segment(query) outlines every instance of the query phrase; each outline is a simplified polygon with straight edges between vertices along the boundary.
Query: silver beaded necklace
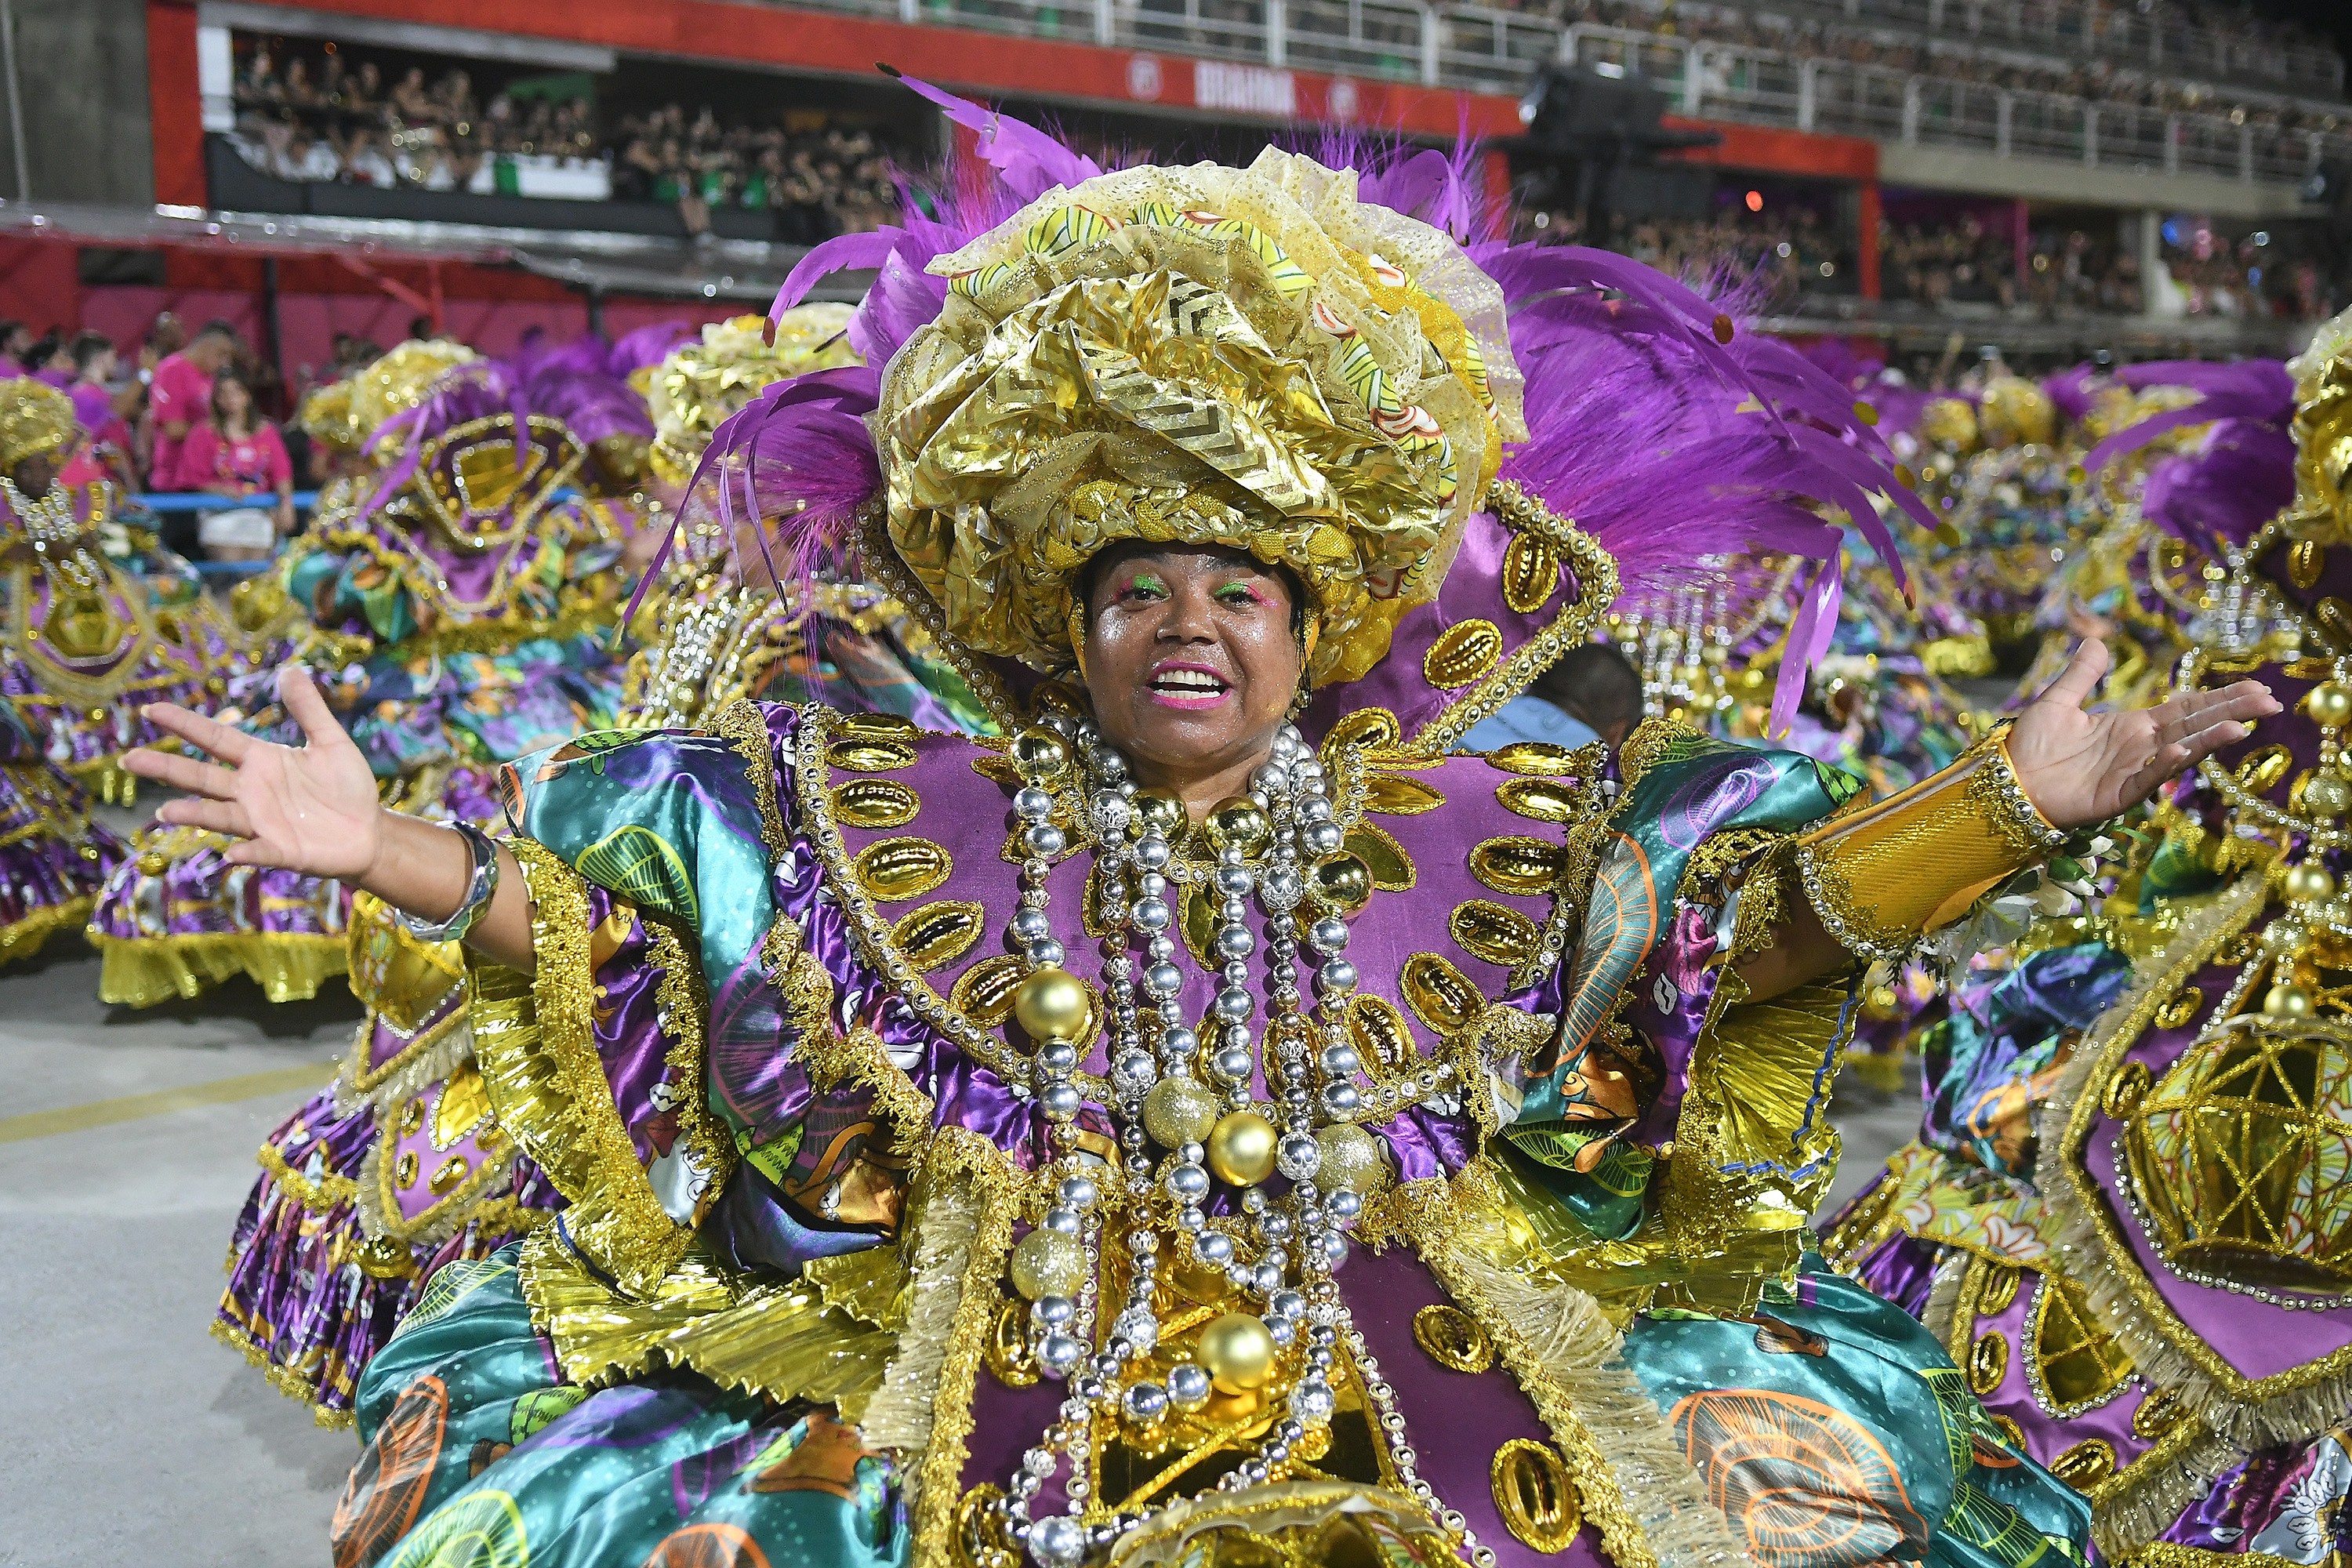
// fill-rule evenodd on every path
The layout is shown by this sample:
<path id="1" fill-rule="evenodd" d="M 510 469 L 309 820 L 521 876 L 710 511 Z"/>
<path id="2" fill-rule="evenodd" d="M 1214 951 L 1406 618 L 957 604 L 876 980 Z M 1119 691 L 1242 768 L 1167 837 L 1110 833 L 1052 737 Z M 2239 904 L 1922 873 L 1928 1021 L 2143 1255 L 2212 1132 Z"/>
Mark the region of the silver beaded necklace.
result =
<path id="1" fill-rule="evenodd" d="M 1346 1345 L 1401 1482 L 1481 1565 L 1495 1560 L 1418 1475 L 1395 1401 L 1332 1279 L 1349 1253 L 1345 1231 L 1383 1164 L 1376 1141 L 1351 1120 L 1362 1101 L 1345 1010 L 1358 983 L 1344 918 L 1370 892 L 1314 899 L 1328 910 L 1304 930 L 1314 962 L 1312 1004 L 1300 991 L 1297 911 L 1315 890 L 1349 884 L 1322 764 L 1295 727 L 1285 725 L 1246 795 L 1218 804 L 1203 826 L 1217 859 L 1207 868 L 1180 866 L 1170 839 L 1186 821 L 1181 802 L 1134 785 L 1126 763 L 1089 721 L 1059 714 L 1014 738 L 1011 754 L 1024 780 L 1013 799 L 1025 859 L 1007 942 L 1028 966 L 1013 1010 L 1034 1046 L 1029 1085 L 1052 1130 L 1055 1198 L 1011 1257 L 1012 1283 L 1030 1301 L 1028 1346 L 1041 1373 L 1068 1385 L 1056 1422 L 1024 1454 L 998 1504 L 1003 1533 L 1042 1568 L 1076 1568 L 1104 1552 L 1152 1510 L 1111 1510 L 1087 1522 L 1097 1419 L 1121 1416 L 1139 1428 L 1267 1385 L 1286 1348 L 1298 1346 L 1296 1379 L 1261 1442 L 1216 1484 L 1227 1492 L 1280 1479 L 1307 1438 L 1328 1428 L 1339 1403 L 1331 1375 Z M 1051 819 L 1075 759 L 1097 849 L 1099 908 L 1124 917 L 1100 947 L 1111 1100 L 1127 1198 L 1130 1287 L 1093 1353 L 1107 1202 L 1080 1142 L 1077 1041 L 1091 1033 L 1091 1005 L 1048 919 L 1045 879 L 1068 837 Z M 1202 1326 L 1194 1353 L 1153 1375 L 1161 1324 L 1154 1299 L 1166 1269 L 1185 1266 L 1223 1280 L 1245 1305 Z M 1214 896 L 1220 990 L 1197 1026 L 1183 1015 L 1176 908 L 1190 883 Z M 1253 900 L 1265 917 L 1269 1014 L 1264 1033 L 1254 1031 L 1249 962 L 1261 945 L 1248 921 Z M 1241 1238 L 1212 1225 L 1203 1205 L 1220 1181 L 1239 1193 Z M 1065 1468 L 1066 1512 L 1033 1518 L 1033 1500 Z M 1251 1084 L 1263 1067 L 1275 1120 L 1252 1104 Z M 1277 1170 L 1292 1185 L 1277 1199 L 1263 1184 Z M 1139 975 L 1129 949 L 1139 933 L 1144 955 Z"/>

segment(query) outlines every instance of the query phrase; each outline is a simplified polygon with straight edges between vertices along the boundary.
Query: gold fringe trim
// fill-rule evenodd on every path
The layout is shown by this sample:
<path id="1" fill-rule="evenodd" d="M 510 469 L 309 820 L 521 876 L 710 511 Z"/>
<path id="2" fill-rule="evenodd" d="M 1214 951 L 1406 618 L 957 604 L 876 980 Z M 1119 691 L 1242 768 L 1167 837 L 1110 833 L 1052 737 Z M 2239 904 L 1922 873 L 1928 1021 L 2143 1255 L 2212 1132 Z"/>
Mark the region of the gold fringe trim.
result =
<path id="1" fill-rule="evenodd" d="M 311 1215 L 322 1216 L 336 1207 L 356 1204 L 360 1184 L 351 1176 L 330 1173 L 314 1181 L 293 1168 L 274 1145 L 264 1143 L 257 1152 L 257 1162 L 271 1179 L 279 1194 Z"/>
<path id="2" fill-rule="evenodd" d="M 433 1084 L 446 1079 L 473 1056 L 473 1041 L 462 994 L 453 1014 L 420 1030 L 392 1059 L 373 1069 L 368 1064 L 379 1013 L 372 1008 L 355 1028 L 352 1045 L 334 1086 L 336 1110 L 346 1117 L 366 1104 L 381 1114 L 421 1094 Z"/>
<path id="3" fill-rule="evenodd" d="M 1938 1260 L 1933 1270 L 1929 1295 L 1921 1315 L 1921 1323 L 1946 1349 L 1957 1363 L 1966 1365 L 1967 1345 L 1955 1342 L 1960 1296 L 1972 1255 L 1954 1249 Z"/>
<path id="4" fill-rule="evenodd" d="M 2200 1425 L 2167 1440 L 2094 1493 L 2094 1537 L 2104 1554 L 2119 1559 L 2137 1553 L 2173 1522 L 2241 1449 L 2286 1441 L 2323 1429 L 2336 1418 L 2352 1389 L 2352 1379 L 2327 1377 L 2321 1386 L 2263 1401 L 2252 1400 L 2200 1364 L 2200 1351 L 2220 1372 L 2227 1369 L 2200 1341 L 2185 1349 L 2166 1328 L 2170 1317 L 2105 1211 L 2105 1203 L 2079 1160 L 2099 1105 L 2091 1086 L 2105 1083 L 2160 1007 L 2262 910 L 2265 879 L 2259 870 L 2186 920 L 2174 941 L 2146 967 L 2131 990 L 2102 1016 L 2065 1066 L 2042 1113 L 2042 1126 L 2064 1130 L 2042 1144 L 2034 1177 L 2051 1218 L 2048 1270 L 2074 1279 L 2151 1385 L 2171 1391 Z"/>
<path id="5" fill-rule="evenodd" d="M 1511 1237 L 1504 1221 L 1504 1203 L 1482 1164 L 1475 1163 L 1452 1183 L 1416 1182 L 1409 1187 L 1405 1224 L 1422 1257 L 1444 1288 L 1491 1336 L 1503 1361 L 1550 1430 L 1576 1481 L 1586 1517 L 1600 1529 L 1604 1548 L 1618 1568 L 1690 1568 L 1749 1563 L 1645 1390 L 1622 1358 L 1622 1338 L 1592 1297 L 1554 1275 Z"/>
<path id="6" fill-rule="evenodd" d="M 660 1026 L 670 1037 L 665 1059 L 677 1100 L 680 1141 L 709 1177 L 708 1192 L 715 1195 L 735 1166 L 738 1152 L 731 1134 L 712 1112 L 708 1100 L 706 1018 L 709 1016 L 707 988 L 698 957 L 686 939 L 667 921 L 639 913 L 649 937 L 648 961 L 662 972 L 656 991 Z"/>
<path id="7" fill-rule="evenodd" d="M 262 1373 L 270 1385 L 283 1394 L 309 1407 L 317 1426 L 331 1430 L 350 1428 L 355 1423 L 352 1410 L 331 1408 L 320 1402 L 317 1384 L 296 1372 L 277 1363 L 235 1327 L 216 1317 L 210 1326 L 211 1336 L 242 1353 L 249 1364 Z"/>
<path id="8" fill-rule="evenodd" d="M 699 1257 L 684 1258 L 646 1300 L 626 1299 L 590 1274 L 551 1227 L 537 1232 L 524 1246 L 518 1279 L 536 1328 L 550 1337 L 567 1378 L 585 1385 L 604 1385 L 667 1365 L 693 1371 L 721 1385 L 781 1402 L 800 1398 L 852 1407 L 882 1381 L 894 1340 L 888 1331 L 857 1321 L 812 1280 L 748 1283 Z M 889 1249 L 878 1247 L 877 1264 L 894 1265 Z"/>
<path id="9" fill-rule="evenodd" d="M 1025 1179 L 995 1146 L 968 1129 L 942 1129 L 922 1163 L 910 1297 L 898 1348 L 879 1391 L 862 1415 L 861 1427 L 870 1447 L 901 1450 L 915 1542 L 913 1568 L 953 1568 L 958 1562 L 953 1522 L 973 1419 L 972 1403 L 978 1371 L 999 1300 L 998 1289 Z"/>
<path id="10" fill-rule="evenodd" d="M 241 973 L 252 979 L 273 1004 L 312 999 L 324 983 L 347 971 L 346 941 L 341 935 L 252 932 L 197 933 L 162 937 L 117 938 L 91 931 L 89 938 L 102 952 L 100 1000 L 110 1005 L 146 1007 L 177 997 L 190 1000 Z"/>
<path id="11" fill-rule="evenodd" d="M 2311 1568 L 2306 1564 L 2272 1553 L 2254 1552 L 2218 1552 L 2169 1542 L 2154 1542 L 2131 1552 L 2119 1561 L 2129 1568 Z"/>
<path id="12" fill-rule="evenodd" d="M 81 894 L 62 903 L 39 910 L 0 930 L 0 964 L 35 955 L 60 928 L 85 926 L 95 908 L 97 893 Z"/>
<path id="13" fill-rule="evenodd" d="M 501 1127 L 538 1163 L 569 1202 L 564 1228 L 580 1250 L 632 1297 L 652 1294 L 685 1253 L 694 1232 L 672 1220 L 660 1204 L 614 1102 L 593 1036 L 594 976 L 590 952 L 586 884 L 569 866 L 540 844 L 520 835 L 508 839 L 530 892 L 535 971 L 528 980 L 490 963 L 475 966 L 469 1007 L 476 1054 Z"/>

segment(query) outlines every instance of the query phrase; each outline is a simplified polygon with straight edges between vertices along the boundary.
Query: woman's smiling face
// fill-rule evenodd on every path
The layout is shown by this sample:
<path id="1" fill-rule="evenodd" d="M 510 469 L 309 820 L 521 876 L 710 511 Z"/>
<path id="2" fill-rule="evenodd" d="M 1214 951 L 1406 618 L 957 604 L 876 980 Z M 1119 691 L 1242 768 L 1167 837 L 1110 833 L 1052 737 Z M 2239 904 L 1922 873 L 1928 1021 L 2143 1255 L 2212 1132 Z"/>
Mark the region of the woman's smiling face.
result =
<path id="1" fill-rule="evenodd" d="M 1097 719 L 1105 735 L 1148 779 L 1184 792 L 1183 784 L 1251 768 L 1265 759 L 1301 684 L 1304 656 L 1295 631 L 1295 591 L 1284 575 L 1239 552 L 1221 548 L 1135 542 L 1113 548 L 1094 568 L 1088 584 L 1083 664 Z"/>

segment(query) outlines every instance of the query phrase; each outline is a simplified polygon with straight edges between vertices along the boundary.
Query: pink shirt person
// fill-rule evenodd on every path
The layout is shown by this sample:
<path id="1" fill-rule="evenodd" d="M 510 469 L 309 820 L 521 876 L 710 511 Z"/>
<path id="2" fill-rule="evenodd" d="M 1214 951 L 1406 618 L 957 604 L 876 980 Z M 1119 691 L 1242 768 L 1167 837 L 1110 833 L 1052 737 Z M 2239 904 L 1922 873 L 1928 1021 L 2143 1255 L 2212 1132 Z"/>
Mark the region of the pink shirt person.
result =
<path id="1" fill-rule="evenodd" d="M 192 436 L 207 422 L 214 374 L 190 357 L 196 352 L 193 346 L 165 358 L 157 365 L 150 389 L 150 401 L 154 426 L 150 468 L 151 483 L 160 489 L 185 489 L 180 479 L 183 441 L 173 439 L 164 427 L 171 423 L 187 423 Z"/>
<path id="2" fill-rule="evenodd" d="M 209 418 L 193 426 L 180 453 L 179 467 L 172 478 L 172 488 L 177 490 L 242 494 L 273 493 L 291 479 L 290 460 L 277 428 L 266 422 L 258 423 L 247 437 L 225 438 Z M 155 471 L 158 479 L 163 477 L 160 465 Z"/>

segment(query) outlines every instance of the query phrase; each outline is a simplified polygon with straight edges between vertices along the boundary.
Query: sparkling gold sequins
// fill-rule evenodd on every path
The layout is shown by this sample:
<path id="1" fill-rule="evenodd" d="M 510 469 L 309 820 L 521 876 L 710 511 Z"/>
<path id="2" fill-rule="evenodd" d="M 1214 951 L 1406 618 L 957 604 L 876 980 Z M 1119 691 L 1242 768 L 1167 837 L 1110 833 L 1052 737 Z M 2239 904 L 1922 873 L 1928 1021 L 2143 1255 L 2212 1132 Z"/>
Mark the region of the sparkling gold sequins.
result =
<path id="1" fill-rule="evenodd" d="M 1412 1322 L 1412 1336 L 1423 1351 L 1441 1365 L 1465 1373 L 1483 1373 L 1494 1364 L 1495 1348 L 1488 1335 L 1468 1314 L 1451 1305 L 1431 1304 L 1417 1310 Z"/>
<path id="2" fill-rule="evenodd" d="M 1496 1453 L 1491 1468 L 1491 1486 L 1498 1513 L 1516 1539 L 1540 1553 L 1562 1552 L 1572 1543 L 1582 1525 L 1580 1502 L 1565 1462 L 1548 1445 L 1517 1437 L 1504 1444 Z"/>
<path id="3" fill-rule="evenodd" d="M 2165 1004 L 2155 1015 L 2154 1021 L 2158 1028 L 2169 1030 L 2183 1027 L 2193 1019 L 2203 1004 L 2204 998 L 2200 988 L 2192 984 L 2185 986 L 2172 1000 Z"/>
<path id="4" fill-rule="evenodd" d="M 2000 1431 L 2009 1447 L 2021 1453 L 2026 1452 L 2024 1436 L 2021 1428 L 2012 1417 L 1998 1413 L 1987 1412 L 1988 1416 Z"/>
<path id="5" fill-rule="evenodd" d="M 1567 857 L 1563 847 L 1528 837 L 1507 836 L 1486 840 L 1473 849 L 1468 859 L 1469 868 L 1478 880 L 1499 893 L 1527 896 L 1540 896 L 1554 891 L 1565 868 Z"/>
<path id="6" fill-rule="evenodd" d="M 2030 1384 L 2053 1414 L 2064 1417 L 2083 1413 L 2112 1399 L 2133 1373 L 2132 1360 L 2087 1303 L 2080 1287 L 2060 1275 L 2047 1275 L 2037 1287 L 2027 1328 L 2027 1352 L 2032 1359 Z"/>
<path id="7" fill-rule="evenodd" d="M 1443 805 L 1446 797 L 1430 784 L 1396 773 L 1372 773 L 1366 778 L 1364 804 L 1366 810 L 1385 815 L 1406 816 L 1423 814 Z"/>
<path id="8" fill-rule="evenodd" d="M 492 1110 L 486 1083 L 470 1060 L 457 1068 L 443 1084 L 434 1109 L 431 1142 L 436 1152 L 447 1150 L 490 1115 Z"/>
<path id="9" fill-rule="evenodd" d="M 1021 1388 L 1035 1385 L 1041 1373 L 1030 1352 L 1027 1335 L 1027 1312 L 1025 1304 L 1006 1300 L 1001 1304 L 991 1336 L 983 1346 L 983 1359 L 999 1382 L 1009 1387 Z"/>
<path id="10" fill-rule="evenodd" d="M 1440 955 L 1423 952 L 1409 957 L 1401 973 L 1400 987 L 1408 1004 L 1425 1025 L 1441 1035 L 1456 1034 L 1479 1017 L 1486 1005 L 1483 995 L 1458 968 Z"/>
<path id="11" fill-rule="evenodd" d="M 998 1509 L 1003 1495 L 1000 1488 L 984 1482 L 966 1491 L 957 1504 L 953 1519 L 952 1545 L 958 1568 L 1020 1568 L 1024 1556 L 1008 1542 L 1003 1532 L 1003 1516 Z"/>
<path id="12" fill-rule="evenodd" d="M 1348 1023 L 1357 1051 L 1368 1061 L 1378 1061 L 1394 1068 L 1413 1061 L 1419 1053 L 1403 1014 L 1388 999 L 1360 992 L 1349 1002 Z"/>
<path id="13" fill-rule="evenodd" d="M 999 754 L 986 753 L 971 759 L 971 766 L 977 774 L 1007 788 L 1018 788 L 1023 782 L 1016 769 L 1009 758 Z"/>
<path id="14" fill-rule="evenodd" d="M 2089 1438 L 2071 1446 L 2050 1461 L 2049 1469 L 2063 1481 L 2078 1490 L 2086 1490 L 2112 1478 L 2116 1470 L 2116 1455 L 2111 1444 L 2102 1438 Z"/>
<path id="15" fill-rule="evenodd" d="M 984 933 L 984 910 L 980 904 L 957 900 L 924 905 L 899 920 L 892 929 L 893 944 L 919 972 L 928 973 L 951 963 L 968 953 Z"/>
<path id="16" fill-rule="evenodd" d="M 1979 1336 L 1970 1347 L 1968 1367 L 1969 1388 L 1980 1397 L 1988 1396 L 1999 1388 L 2007 1370 L 2010 1348 L 2007 1337 L 1997 1330 Z"/>
<path id="17" fill-rule="evenodd" d="M 1534 533 L 1516 533 L 1506 550 L 1501 574 L 1501 584 L 1506 604 L 1517 614 L 1531 615 L 1540 611 L 1560 586 L 1560 563 L 1557 552 L 1548 542 Z"/>
<path id="18" fill-rule="evenodd" d="M 1370 823 L 1360 822 L 1346 837 L 1344 848 L 1362 859 L 1371 873 L 1374 889 L 1393 892 L 1412 889 L 1417 879 L 1414 863 L 1401 844 L 1385 830 Z"/>
<path id="19" fill-rule="evenodd" d="M 852 736 L 834 741 L 827 748 L 827 759 L 831 765 L 851 772 L 868 773 L 887 771 L 911 766 L 917 759 L 915 748 L 902 742 L 889 739 Z"/>
<path id="20" fill-rule="evenodd" d="M 404 1189 L 414 1186 L 419 1173 L 419 1161 L 415 1151 L 406 1151 L 400 1154 L 394 1165 L 394 1181 L 397 1187 Z"/>
<path id="21" fill-rule="evenodd" d="M 1539 777 L 1510 780 L 1497 786 L 1496 796 L 1501 805 L 1517 815 L 1538 821 L 1565 824 L 1573 820 L 1576 807 L 1575 796 L 1552 780 Z"/>
<path id="22" fill-rule="evenodd" d="M 2286 552 L 2286 564 L 2289 580 L 2298 590 L 2308 591 L 2316 586 L 2326 568 L 2326 548 L 2316 541 L 2306 540 L 2294 542 Z"/>
<path id="23" fill-rule="evenodd" d="M 1976 1309 L 1980 1314 L 1998 1314 L 2012 1304 L 2020 1289 L 2020 1274 L 2016 1268 L 2000 1265 L 1989 1264 L 1984 1267 Z"/>
<path id="24" fill-rule="evenodd" d="M 846 737 L 889 740 L 910 740 L 920 734 L 918 727 L 903 716 L 872 712 L 839 712 L 834 717 L 833 727 L 835 733 Z"/>
<path id="25" fill-rule="evenodd" d="M 2131 1419 L 2131 1429 L 2134 1435 L 2145 1441 L 2155 1442 L 2179 1426 L 2188 1415 L 2172 1390 L 2151 1389 L 2134 1410 Z"/>
<path id="26" fill-rule="evenodd" d="M 1472 684 L 1487 674 L 1502 658 L 1504 636 L 1494 623 L 1483 618 L 1473 618 L 1456 624 L 1439 636 L 1423 656 L 1423 672 L 1430 684 L 1444 690 Z"/>
<path id="27" fill-rule="evenodd" d="M 1025 972 L 1022 961 L 1013 955 L 1003 954 L 984 959 L 969 967 L 953 984 L 949 999 L 952 1007 L 981 1028 L 995 1028 L 1010 1017 L 1013 995 Z"/>
<path id="28" fill-rule="evenodd" d="M 429 1181 L 430 1191 L 436 1196 L 446 1195 L 464 1179 L 468 1170 L 468 1163 L 463 1156 L 452 1156 L 436 1168 Z"/>
<path id="29" fill-rule="evenodd" d="M 2293 754 L 2283 745 L 2273 744 L 2263 748 L 2245 758 L 2236 766 L 2235 774 L 2240 784 L 2251 793 L 2259 795 L 2267 793 L 2285 778 L 2294 765 Z"/>
<path id="30" fill-rule="evenodd" d="M 899 901 L 923 896 L 945 883 L 952 873 L 952 860 L 945 847 L 921 837 L 901 837 L 879 840 L 857 853 L 853 865 L 860 884 L 871 897 L 883 901 Z"/>
<path id="31" fill-rule="evenodd" d="M 1473 956 L 1504 967 L 1514 967 L 1529 960 L 1540 945 L 1540 931 L 1533 921 L 1516 910 L 1486 900 L 1471 900 L 1457 907 L 1449 917 L 1448 929 L 1455 942 Z"/>
<path id="32" fill-rule="evenodd" d="M 412 1137 L 423 1128 L 425 1113 L 425 1107 L 422 1096 L 405 1102 L 398 1118 L 398 1137 Z"/>
<path id="33" fill-rule="evenodd" d="M 2108 1117 L 2118 1120 L 2128 1118 L 2137 1110 L 2152 1082 L 2152 1073 L 2143 1062 L 2133 1059 L 2125 1061 L 2109 1080 L 2101 1094 L 2101 1108 Z"/>
<path id="34" fill-rule="evenodd" d="M 866 829 L 878 829 L 900 826 L 913 820 L 919 811 L 919 797 L 910 786 L 898 781 L 866 777 L 847 782 L 832 792 L 835 818 L 844 826 Z"/>
<path id="35" fill-rule="evenodd" d="M 1551 743 L 1537 742 L 1518 742 L 1505 746 L 1491 754 L 1490 761 L 1496 766 L 1510 772 L 1534 775 L 1560 774 L 1569 771 L 1574 754 L 1570 750 Z"/>
<path id="36" fill-rule="evenodd" d="M 2330 595 L 2320 600 L 2315 607 L 2313 614 L 2320 630 L 2337 652 L 2352 651 L 2352 606 L 2337 596 Z"/>
<path id="37" fill-rule="evenodd" d="M 1352 711 L 1335 722 L 1327 735 L 1324 744 L 1326 751 L 1353 747 L 1377 751 L 1394 746 L 1402 739 L 1402 726 L 1393 713 L 1382 708 L 1370 707 Z"/>

